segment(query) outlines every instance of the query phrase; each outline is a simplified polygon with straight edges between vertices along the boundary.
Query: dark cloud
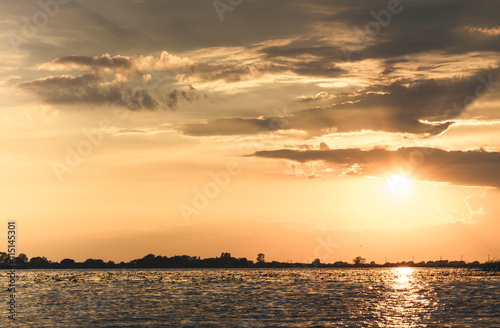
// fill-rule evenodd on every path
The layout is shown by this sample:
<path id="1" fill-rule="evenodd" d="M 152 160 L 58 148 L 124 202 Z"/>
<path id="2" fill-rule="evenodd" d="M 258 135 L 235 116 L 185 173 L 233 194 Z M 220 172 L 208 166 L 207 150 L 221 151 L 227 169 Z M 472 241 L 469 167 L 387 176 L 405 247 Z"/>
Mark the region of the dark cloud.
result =
<path id="1" fill-rule="evenodd" d="M 112 57 L 108 54 L 100 56 L 77 56 L 75 55 L 58 58 L 52 62 L 58 64 L 62 64 L 66 65 L 71 64 L 83 66 L 88 68 L 99 69 L 103 68 L 116 69 L 129 69 L 133 66 L 133 62 L 130 58 L 122 56 L 116 56 Z"/>
<path id="2" fill-rule="evenodd" d="M 328 150 L 331 148 L 328 146 L 329 145 L 323 142 L 321 142 L 319 146 L 319 149 L 323 151 L 324 150 Z"/>
<path id="3" fill-rule="evenodd" d="M 414 148 L 401 148 L 395 151 L 380 149 L 367 150 L 355 149 L 312 150 L 302 151 L 285 149 L 273 151 L 258 151 L 253 156 L 265 158 L 294 160 L 303 163 L 314 161 L 322 161 L 335 165 L 347 166 L 360 165 L 361 174 L 379 176 L 386 176 L 388 171 L 394 174 L 405 174 L 414 179 L 453 183 L 459 185 L 500 187 L 500 152 L 487 152 L 482 150 L 468 151 L 446 151 L 441 149 L 412 147 Z"/>
<path id="4" fill-rule="evenodd" d="M 350 2 L 338 1 L 333 2 L 317 1 L 310 1 L 304 4 L 304 9 L 325 13 L 316 17 L 316 22 L 305 22 L 309 36 L 291 42 L 287 45 L 266 47 L 260 51 L 269 59 L 279 59 L 284 62 L 302 58 L 314 58 L 317 63 L 335 63 L 368 59 L 397 59 L 408 55 L 426 53 L 433 51 L 451 54 L 460 54 L 484 51 L 500 52 L 500 35 L 493 33 L 480 33 L 486 28 L 498 26 L 498 12 L 500 12 L 500 2 L 492 1 L 445 0 L 441 1 L 425 0 L 419 1 L 399 0 L 401 12 L 397 14 L 390 14 L 387 9 L 389 1 L 383 0 Z M 331 36 L 340 32 L 350 37 L 338 42 L 315 36 L 314 30 L 319 24 L 323 32 L 331 30 Z M 339 24 L 344 26 L 339 32 Z"/>
<path id="5" fill-rule="evenodd" d="M 173 91 L 164 96 L 160 95 L 156 97 L 152 96 L 147 89 L 139 88 L 132 89 L 126 82 L 115 82 L 105 83 L 100 75 L 92 74 L 86 74 L 81 76 L 76 76 L 66 75 L 49 77 L 27 82 L 21 82 L 17 86 L 22 89 L 27 90 L 41 98 L 44 102 L 54 104 L 93 104 L 97 105 L 108 104 L 112 104 L 126 107 L 132 110 L 137 110 L 141 109 L 152 110 L 159 109 L 162 104 L 172 109 L 176 109 L 179 101 L 184 100 L 190 102 L 199 100 L 200 96 L 196 89 L 191 86 L 188 91 L 174 89 Z"/>
<path id="6" fill-rule="evenodd" d="M 387 9 L 388 0 L 329 1 L 319 0 L 304 1 L 294 0 L 262 0 L 246 1 L 225 13 L 225 22 L 220 22 L 212 0 L 145 0 L 141 1 L 127 0 L 74 0 L 67 4 L 59 6 L 62 14 L 50 20 L 50 41 L 42 46 L 34 41 L 21 45 L 35 58 L 56 58 L 62 49 L 75 49 L 82 55 L 97 53 L 105 49 L 111 53 L 154 53 L 167 47 L 172 52 L 182 52 L 200 48 L 255 44 L 267 40 L 287 39 L 295 41 L 288 45 L 266 48 L 263 52 L 271 57 L 294 58 L 311 54 L 319 62 L 329 61 L 334 64 L 345 60 L 341 42 L 334 37 L 338 34 L 344 34 L 343 40 L 353 40 L 356 36 L 355 28 L 363 30 L 368 22 L 375 20 L 370 11 L 380 12 Z M 466 26 L 479 29 L 498 25 L 499 2 L 494 0 L 440 0 L 422 0 L 416 1 L 400 0 L 403 10 L 400 14 L 392 15 L 390 22 L 363 52 L 353 54 L 353 59 L 376 58 L 391 58 L 408 54 L 437 50 L 449 53 L 461 53 L 477 51 L 500 51 L 499 36 L 471 32 Z M 41 9 L 36 2 L 24 0 L 0 2 L 0 8 L 6 19 L 30 17 Z M 333 41 L 327 41 L 326 35 L 331 35 Z"/>
<path id="7" fill-rule="evenodd" d="M 103 84 L 101 78 L 93 73 L 80 76 L 74 76 L 68 75 L 48 77 L 18 84 L 19 88 L 30 91 L 40 97 L 44 102 L 52 104 L 87 104 L 92 105 L 113 104 L 123 106 L 132 110 L 143 109 L 153 110 L 157 108 L 159 104 L 145 89 L 140 89 L 134 90 L 125 84 L 117 83 L 109 83 Z"/>
<path id="8" fill-rule="evenodd" d="M 176 89 L 171 92 L 166 96 L 165 101 L 168 107 L 175 109 L 177 108 L 177 105 L 180 100 L 185 100 L 189 102 L 195 101 L 199 99 L 201 97 L 200 96 L 196 90 L 196 89 L 191 86 L 190 85 L 190 89 L 188 91 L 178 90 Z"/>
<path id="9" fill-rule="evenodd" d="M 451 122 L 436 124 L 423 123 L 413 118 L 388 114 L 378 110 L 368 110 L 360 108 L 344 109 L 331 108 L 325 109 L 319 108 L 300 111 L 285 118 L 277 117 L 258 119 L 231 118 L 214 120 L 207 123 L 189 124 L 183 127 L 183 133 L 187 135 L 198 136 L 227 135 L 239 135 L 265 133 L 277 130 L 287 130 L 292 129 L 306 131 L 311 135 L 320 135 L 335 132 L 359 132 L 363 130 L 383 131 L 388 132 L 438 135 L 444 131 L 452 124 Z"/>
<path id="10" fill-rule="evenodd" d="M 50 22 L 50 33 L 51 39 L 42 50 L 32 42 L 23 44 L 21 48 L 29 50 L 34 59 L 45 58 L 49 60 L 60 55 L 60 49 L 77 50 L 80 55 L 92 55 L 105 49 L 111 53 L 152 53 L 163 50 L 166 46 L 172 52 L 180 52 L 207 47 L 232 46 L 236 44 L 247 44 L 259 42 L 263 39 L 272 39 L 285 38 L 303 32 L 309 22 L 313 21 L 318 14 L 304 9 L 300 0 L 276 0 L 272 1 L 262 0 L 246 1 L 224 14 L 224 22 L 220 21 L 212 0 L 110 0 L 106 1 L 94 0 L 72 0 L 67 4 L 59 6 L 61 15 L 56 15 Z M 9 19 L 25 17 L 30 18 L 41 9 L 35 0 L 0 1 L 0 18 L 4 16 Z"/>
<path id="11" fill-rule="evenodd" d="M 60 11 L 37 36 L 20 48 L 39 62 L 43 57 L 58 58 L 50 63 L 91 69 L 97 75 L 111 70 L 123 73 L 136 69 L 136 58 L 165 50 L 177 52 L 209 53 L 213 47 L 239 47 L 241 52 L 228 62 L 215 59 L 211 62 L 198 62 L 168 71 L 171 75 L 194 80 L 235 82 L 247 80 L 266 73 L 285 74 L 292 73 L 300 76 L 326 78 L 365 78 L 347 65 L 343 40 L 363 41 L 362 49 L 353 53 L 352 60 L 379 58 L 385 69 L 378 82 L 354 97 L 335 97 L 331 107 L 298 111 L 286 118 L 286 123 L 272 127 L 274 121 L 285 121 L 281 118 L 253 119 L 229 118 L 185 127 L 184 132 L 192 135 L 241 134 L 280 129 L 296 129 L 319 135 L 327 131 L 350 132 L 369 130 L 434 135 L 446 130 L 454 119 L 460 113 L 444 114 L 468 95 L 473 95 L 478 82 L 471 78 L 457 78 L 446 80 L 389 81 L 387 76 L 395 71 L 394 64 L 411 60 L 407 55 L 429 52 L 455 54 L 500 50 L 500 35 L 491 32 L 498 23 L 499 2 L 491 0 L 474 1 L 458 0 L 423 0 L 417 1 L 401 0 L 402 12 L 391 16 L 390 21 L 376 36 L 363 40 L 356 40 L 368 22 L 376 21 L 372 13 L 387 9 L 388 0 L 335 1 L 261 0 L 244 2 L 225 14 L 225 21 L 221 23 L 211 1 L 177 0 L 167 1 L 151 0 L 135 1 L 131 0 L 87 1 L 74 0 Z M 59 84 L 57 79 L 50 77 L 19 85 L 36 94 L 45 101 L 55 103 L 106 103 L 113 99 L 131 98 L 135 107 L 156 108 L 155 99 L 147 90 L 137 91 L 126 84 L 91 82 L 87 77 L 65 78 L 66 85 Z M 0 3 L 0 8 L 16 17 L 31 17 L 41 7 L 27 1 Z M 197 96 L 178 88 L 163 97 L 166 106 L 175 108 L 180 100 L 194 101 Z M 296 99 L 305 102 L 323 99 L 326 94 L 316 89 L 317 95 Z M 439 67 L 439 63 L 426 63 L 418 67 L 423 71 Z M 425 121 L 441 121 L 435 126 Z M 103 49 L 113 55 L 100 55 Z M 247 59 L 241 49 L 249 50 Z M 237 125 L 242 131 L 235 131 L 232 125 Z M 48 89 L 50 83 L 60 87 Z"/>
<path id="12" fill-rule="evenodd" d="M 382 131 L 394 133 L 408 133 L 422 135 L 437 135 L 447 130 L 459 115 L 478 98 L 493 90 L 496 85 L 485 86 L 481 81 L 481 77 L 485 79 L 492 75 L 494 81 L 498 84 L 498 70 L 488 70 L 466 78 L 460 77 L 438 80 L 399 81 L 387 86 L 382 85 L 369 87 L 364 93 L 357 96 L 339 97 L 335 99 L 336 104 L 327 108 L 318 108 L 302 110 L 285 117 L 274 117 L 258 119 L 229 118 L 216 120 L 203 124 L 185 125 L 183 132 L 188 135 L 204 136 L 215 135 L 250 134 L 280 130 L 292 129 L 306 131 L 311 135 L 319 135 L 334 132 L 359 132 L 363 130 Z M 312 100 L 317 96 L 305 99 Z"/>

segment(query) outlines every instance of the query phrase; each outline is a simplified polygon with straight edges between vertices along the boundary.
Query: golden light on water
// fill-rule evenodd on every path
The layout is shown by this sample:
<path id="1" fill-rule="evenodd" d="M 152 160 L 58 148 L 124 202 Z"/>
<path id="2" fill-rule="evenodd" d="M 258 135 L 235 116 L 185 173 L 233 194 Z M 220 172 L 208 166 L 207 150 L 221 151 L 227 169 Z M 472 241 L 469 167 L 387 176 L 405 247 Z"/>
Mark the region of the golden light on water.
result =
<path id="1" fill-rule="evenodd" d="M 411 289 L 411 279 L 413 271 L 413 269 L 408 267 L 401 267 L 395 269 L 396 278 L 394 282 L 394 289 L 399 290 L 406 290 Z"/>
<path id="2" fill-rule="evenodd" d="M 408 282 L 411 275 L 413 271 L 413 268 L 407 267 L 398 267 L 400 268 L 396 268 L 397 273 L 399 276 L 400 277 L 396 280 L 399 281 L 404 282 Z"/>
<path id="3" fill-rule="evenodd" d="M 411 291 L 411 280 L 413 269 L 408 267 L 403 267 L 399 268 L 395 268 L 397 277 L 394 284 L 394 289 L 404 291 Z"/>
<path id="4" fill-rule="evenodd" d="M 381 312 L 381 324 L 393 327 L 407 327 L 418 326 L 418 324 L 427 320 L 432 310 L 430 307 L 430 303 L 431 296 L 425 283 L 416 278 L 417 270 L 409 267 L 401 267 L 387 271 L 391 277 L 379 302 L 377 308 Z"/>

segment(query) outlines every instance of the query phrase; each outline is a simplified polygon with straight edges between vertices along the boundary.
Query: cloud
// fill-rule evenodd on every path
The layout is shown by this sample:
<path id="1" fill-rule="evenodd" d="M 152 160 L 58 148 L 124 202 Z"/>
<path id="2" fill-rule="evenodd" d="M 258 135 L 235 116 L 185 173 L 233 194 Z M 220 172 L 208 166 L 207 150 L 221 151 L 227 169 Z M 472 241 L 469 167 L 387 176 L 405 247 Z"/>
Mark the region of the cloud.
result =
<path id="1" fill-rule="evenodd" d="M 306 131 L 310 136 L 333 132 L 355 132 L 368 130 L 425 135 L 435 135 L 447 130 L 458 114 L 443 118 L 446 111 L 452 109 L 455 102 L 462 103 L 464 96 L 472 94 L 478 83 L 474 78 L 430 79 L 430 71 L 437 68 L 448 54 L 466 54 L 480 56 L 485 52 L 500 52 L 497 15 L 500 4 L 489 2 L 473 5 L 464 0 L 422 1 L 402 1 L 403 12 L 392 17 L 377 36 L 369 37 L 351 58 L 362 63 L 350 63 L 345 54 L 345 42 L 359 42 L 367 23 L 378 21 L 373 15 L 387 9 L 387 0 L 354 2 L 345 0 L 331 2 L 321 1 L 276 0 L 271 4 L 260 1 L 249 3 L 228 14 L 239 19 L 228 19 L 220 23 L 211 3 L 204 3 L 194 8 L 191 0 L 164 3 L 156 1 L 111 0 L 104 3 L 92 0 L 84 5 L 78 1 L 50 24 L 50 29 L 25 46 L 26 51 L 47 62 L 36 67 L 76 75 L 83 72 L 101 77 L 101 81 L 89 83 L 86 91 L 80 86 L 76 97 L 61 90 L 47 90 L 47 95 L 33 84 L 24 90 L 40 90 L 36 94 L 46 102 L 59 103 L 81 102 L 92 103 L 106 103 L 108 99 L 136 93 L 136 78 L 155 79 L 162 84 L 161 97 L 152 95 L 148 88 L 137 93 L 139 107 L 154 108 L 154 102 L 172 108 L 178 106 L 179 100 L 194 101 L 199 98 L 182 88 L 190 84 L 198 90 L 234 93 L 250 87 L 259 95 L 267 95 L 270 82 L 279 84 L 278 97 L 289 97 L 300 103 L 321 102 L 322 109 L 302 109 L 287 117 L 288 123 L 273 127 L 261 119 L 246 119 L 241 115 L 185 127 L 184 133 L 194 135 L 232 135 L 230 124 L 236 124 L 252 134 L 270 130 L 291 129 Z M 468 76 L 479 71 L 461 63 L 447 66 L 447 75 L 457 67 Z M 410 73 L 395 76 L 400 70 L 390 66 L 396 63 L 415 64 Z M 319 87 L 334 83 L 345 83 L 348 94 L 338 94 L 338 88 Z M 70 37 L 76 32 L 75 25 L 85 31 L 85 42 Z M 182 13 L 186 29 L 173 28 Z M 6 5 L 6 10 L 12 6 L 22 13 L 25 8 L 14 3 Z M 246 28 L 257 16 L 260 23 L 251 29 Z M 90 56 L 103 47 L 108 53 Z M 419 63 L 418 55 L 427 56 L 424 63 Z M 61 57 L 62 49 L 74 54 Z M 105 82 L 106 75 L 114 75 L 114 80 Z M 271 123 L 279 118 L 268 117 Z M 213 16 L 205 15 L 211 9 Z"/>
<path id="2" fill-rule="evenodd" d="M 448 54 L 461 54 L 484 51 L 500 52 L 500 37 L 497 13 L 500 9 L 500 4 L 493 1 L 485 1 L 472 5 L 468 0 L 446 0 L 437 2 L 432 0 L 412 1 L 400 1 L 401 12 L 394 14 L 388 13 L 388 0 L 375 0 L 367 2 L 354 2 L 338 1 L 334 2 L 312 1 L 302 4 L 303 11 L 316 13 L 315 21 L 301 20 L 304 30 L 304 34 L 298 34 L 287 44 L 262 48 L 262 52 L 269 59 L 277 62 L 292 64 L 295 60 L 306 59 L 326 69 L 326 64 L 334 65 L 349 61 L 360 61 L 372 59 L 394 59 L 433 52 L 442 56 Z M 471 38 L 470 32 L 477 32 L 479 37 Z M 483 26 L 477 27 L 479 21 Z M 374 29 L 378 33 L 372 33 Z"/>
<path id="3" fill-rule="evenodd" d="M 269 71 L 278 71 L 263 64 L 258 62 L 254 65 L 242 64 L 238 61 L 230 60 L 223 63 L 219 62 L 214 59 L 202 59 L 195 61 L 190 58 L 177 56 L 166 51 L 162 51 L 159 56 L 150 55 L 144 56 L 123 56 L 119 55 L 113 56 L 106 54 L 98 56 L 86 56 L 74 55 L 57 58 L 49 62 L 37 66 L 38 70 L 61 71 L 83 70 L 94 72 L 94 74 L 113 73 L 127 79 L 137 76 L 147 76 L 162 79 L 167 78 L 173 81 L 186 81 L 191 79 L 197 81 L 214 81 L 237 82 L 254 75 L 260 75 Z"/>
<path id="4" fill-rule="evenodd" d="M 187 57 L 181 57 L 171 54 L 166 51 L 162 51 L 158 57 L 152 55 L 144 56 L 123 56 L 119 55 L 113 56 L 106 54 L 98 56 L 87 56 L 73 55 L 56 58 L 50 62 L 39 65 L 38 69 L 47 70 L 69 70 L 78 69 L 91 70 L 99 72 L 103 70 L 125 74 L 135 75 L 139 75 L 153 71 L 162 72 L 179 69 L 193 70 L 190 68 L 195 63 Z"/>
<path id="5" fill-rule="evenodd" d="M 179 100 L 185 100 L 189 102 L 195 101 L 199 99 L 201 97 L 200 96 L 196 90 L 196 89 L 191 86 L 190 87 L 189 91 L 178 90 L 174 90 L 167 95 L 166 98 L 166 103 L 170 108 L 175 109 L 177 108 L 177 103 L 178 105 Z"/>
<path id="6" fill-rule="evenodd" d="M 490 36 L 496 36 L 500 35 L 500 26 L 496 26 L 491 28 L 483 27 L 471 27 L 467 26 L 465 29 L 471 32 L 477 32 Z"/>
<path id="7" fill-rule="evenodd" d="M 281 57 L 283 65 L 293 59 L 311 57 L 324 68 L 324 63 L 336 64 L 346 61 L 343 42 L 364 42 L 363 32 L 368 22 L 377 22 L 371 12 L 379 13 L 387 8 L 388 0 L 359 1 L 355 2 L 346 0 L 334 1 L 312 0 L 307 2 L 296 0 L 254 1 L 225 14 L 227 19 L 221 25 L 211 1 L 158 1 L 110 0 L 105 2 L 90 0 L 84 2 L 78 1 L 60 7 L 64 14 L 50 22 L 50 38 L 40 38 L 44 45 L 31 42 L 25 45 L 35 58 L 60 53 L 60 49 L 77 49 L 84 53 L 98 49 L 108 49 L 114 53 L 157 53 L 166 45 L 173 51 L 181 53 L 197 49 L 255 44 L 268 40 L 291 40 L 288 45 L 268 47 L 263 52 L 271 58 Z M 441 51 L 445 53 L 462 53 L 478 51 L 500 51 L 497 34 L 474 39 L 464 27 L 492 29 L 498 25 L 499 2 L 493 1 L 483 1 L 472 3 L 468 0 L 431 0 L 411 1 L 401 0 L 402 12 L 393 16 L 378 36 L 372 37 L 359 53 L 353 55 L 354 61 L 369 58 L 390 58 L 429 51 Z M 41 8 L 34 3 L 2 2 L 3 20 L 11 21 L 10 12 L 20 16 L 30 17 Z M 74 38 L 83 31 L 86 37 Z M 184 28 L 179 29 L 180 23 Z"/>
<path id="8" fill-rule="evenodd" d="M 323 142 L 321 142 L 319 146 L 319 149 L 322 150 L 330 150 L 330 149 L 329 145 Z"/>
<path id="9" fill-rule="evenodd" d="M 116 56 L 112 57 L 108 54 L 103 54 L 105 55 L 92 57 L 86 56 L 68 56 L 55 59 L 51 64 L 66 66 L 81 66 L 96 69 L 106 68 L 111 69 L 129 69 L 133 66 L 133 62 L 130 58 L 122 56 Z"/>
<path id="10" fill-rule="evenodd" d="M 279 130 L 296 130 L 305 131 L 311 136 L 315 136 L 336 133 L 359 132 L 366 130 L 396 133 L 408 133 L 420 135 L 437 135 L 445 131 L 451 126 L 452 122 L 438 123 L 424 123 L 414 118 L 394 115 L 384 110 L 375 109 L 371 111 L 349 104 L 342 108 L 312 109 L 300 111 L 284 118 L 280 117 L 274 117 L 259 119 L 232 118 L 212 120 L 206 123 L 188 124 L 183 127 L 182 132 L 187 135 L 196 136 L 237 135 L 267 133 Z"/>
<path id="11" fill-rule="evenodd" d="M 184 100 L 190 102 L 198 100 L 200 96 L 196 90 L 191 85 L 188 91 L 175 89 L 163 97 L 162 95 L 156 97 L 152 95 L 149 90 L 142 88 L 132 88 L 125 82 L 116 81 L 110 82 L 104 82 L 101 76 L 94 74 L 86 74 L 79 76 L 65 75 L 48 77 L 26 82 L 22 82 L 17 85 L 19 88 L 30 91 L 40 97 L 44 102 L 52 104 L 92 104 L 96 105 L 111 104 L 125 107 L 131 110 L 139 110 L 141 109 L 152 110 L 160 109 L 161 105 L 165 105 L 172 109 L 176 109 L 180 100 Z"/>
<path id="12" fill-rule="evenodd" d="M 195 136 L 228 135 L 248 135 L 261 133 L 270 131 L 269 127 L 271 126 L 271 119 L 249 119 L 235 118 L 233 119 L 219 119 L 208 122 L 210 123 L 187 124 L 182 128 L 182 132 L 186 135 Z"/>
<path id="13" fill-rule="evenodd" d="M 328 93 L 323 91 L 324 92 L 320 92 L 313 96 L 299 96 L 295 98 L 296 101 L 303 102 L 310 102 L 324 99 L 328 99 L 329 97 Z"/>
<path id="14" fill-rule="evenodd" d="M 54 88 L 59 88 L 67 86 L 72 88 L 77 87 L 81 87 L 99 82 L 100 78 L 94 74 L 88 74 L 76 77 L 71 75 L 52 76 L 44 78 L 36 79 L 32 81 L 26 82 L 22 82 L 17 85 L 21 88 L 35 89 Z"/>
<path id="15" fill-rule="evenodd" d="M 481 72 L 476 76 L 450 78 L 435 80 L 429 79 L 413 80 L 401 80 L 388 85 L 374 85 L 357 94 L 337 95 L 333 106 L 322 108 L 317 108 L 301 110 L 285 117 L 274 117 L 249 119 L 241 118 L 227 118 L 201 123 L 186 125 L 183 129 L 183 134 L 201 136 L 243 134 L 255 134 L 278 130 L 298 130 L 305 131 L 311 136 L 335 133 L 345 133 L 367 131 L 378 131 L 394 133 L 408 133 L 418 135 L 438 135 L 446 131 L 468 106 L 474 102 L 466 99 L 478 100 L 482 96 L 493 90 L 496 84 L 485 87 L 482 83 L 480 77 L 491 76 L 493 81 L 497 81 L 498 70 L 490 70 Z M 326 98 L 326 93 L 320 93 L 312 97 L 298 98 L 306 101 Z"/>
<path id="16" fill-rule="evenodd" d="M 257 72 L 255 67 L 253 69 L 248 65 L 244 65 L 239 63 L 223 64 L 202 62 L 192 66 L 189 72 L 186 72 L 193 77 L 202 81 L 214 81 L 221 80 L 227 82 L 238 82 L 245 79 L 245 77 L 248 77 Z"/>
<path id="17" fill-rule="evenodd" d="M 141 109 L 154 110 L 164 106 L 172 109 L 176 109 L 180 100 L 193 101 L 199 100 L 200 96 L 194 87 L 190 86 L 188 92 L 177 88 L 165 94 L 161 94 L 160 89 L 166 76 L 170 75 L 170 79 L 175 83 L 174 75 L 192 70 L 193 62 L 189 59 L 176 56 L 164 51 L 158 57 L 150 56 L 135 56 L 135 57 L 105 54 L 100 56 L 83 56 L 75 55 L 60 57 L 38 66 L 40 70 L 63 71 L 88 71 L 88 73 L 78 76 L 67 74 L 56 76 L 50 76 L 29 81 L 18 83 L 17 87 L 28 91 L 38 96 L 42 101 L 52 104 L 93 104 L 97 105 L 112 104 L 126 107 L 132 110 L 137 110 Z M 152 96 L 153 89 L 157 95 Z"/>
<path id="18" fill-rule="evenodd" d="M 437 2 L 429 0 L 415 2 L 401 1 L 402 12 L 387 19 L 380 13 L 387 8 L 387 0 L 370 1 L 370 8 L 364 5 L 352 5 L 329 16 L 325 21 L 332 21 L 341 22 L 353 28 L 358 28 L 363 33 L 355 32 L 351 35 L 357 42 L 363 44 L 362 49 L 353 54 L 352 59 L 357 60 L 372 58 L 391 58 L 432 51 L 438 51 L 451 54 L 479 51 L 500 51 L 499 38 L 485 38 L 471 39 L 464 29 L 465 26 L 474 25 L 479 21 L 486 25 L 499 23 L 496 13 L 500 10 L 500 3 L 492 1 L 484 1 L 475 6 L 466 0 L 446 0 Z M 384 23 L 385 27 L 380 25 L 380 33 L 375 37 L 366 36 L 365 29 L 369 22 L 377 22 L 376 15 L 389 23 Z"/>
<path id="19" fill-rule="evenodd" d="M 53 104 L 87 104 L 92 105 L 113 104 L 123 106 L 132 110 L 143 109 L 153 110 L 157 108 L 159 104 L 149 93 L 146 89 L 138 89 L 134 90 L 125 84 L 117 82 L 105 83 L 104 84 L 100 76 L 93 74 L 86 74 L 79 76 L 65 75 L 48 77 L 26 82 L 21 82 L 17 86 L 38 96 L 46 103 Z"/>
<path id="20" fill-rule="evenodd" d="M 402 174 L 417 180 L 426 180 L 440 182 L 446 182 L 458 185 L 500 187 L 500 152 L 487 152 L 482 150 L 466 151 L 449 151 L 433 148 L 411 147 L 409 148 L 401 148 L 394 151 L 383 149 L 362 150 L 358 149 L 307 150 L 303 151 L 285 149 L 270 151 L 257 151 L 253 156 L 264 158 L 293 160 L 302 163 L 321 161 L 333 166 L 340 166 L 344 168 L 359 166 L 357 172 L 365 175 L 378 176 L 387 176 L 388 172 L 393 175 Z"/>

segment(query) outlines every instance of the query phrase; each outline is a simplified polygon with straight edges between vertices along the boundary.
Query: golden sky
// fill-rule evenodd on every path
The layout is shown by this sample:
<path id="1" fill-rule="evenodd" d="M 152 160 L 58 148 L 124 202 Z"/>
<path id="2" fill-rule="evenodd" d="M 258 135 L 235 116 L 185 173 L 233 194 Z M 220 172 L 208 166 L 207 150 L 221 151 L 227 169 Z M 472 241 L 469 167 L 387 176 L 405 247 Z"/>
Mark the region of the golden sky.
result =
<path id="1" fill-rule="evenodd" d="M 257 253 L 264 252 L 267 259 L 304 261 L 319 258 L 326 262 L 349 261 L 357 254 L 375 261 L 459 259 L 486 261 L 488 255 L 499 258 L 500 176 L 500 3 L 493 1 L 319 1 L 274 0 L 270 1 L 120 0 L 43 0 L 39 2 L 22 0 L 0 2 L 0 216 L 5 227 L 0 234 L 0 241 L 5 243 L 7 221 L 18 221 L 19 252 L 54 260 L 98 258 L 117 261 L 134 259 L 150 253 L 169 256 L 184 254 L 209 258 L 224 252 L 254 260 Z"/>

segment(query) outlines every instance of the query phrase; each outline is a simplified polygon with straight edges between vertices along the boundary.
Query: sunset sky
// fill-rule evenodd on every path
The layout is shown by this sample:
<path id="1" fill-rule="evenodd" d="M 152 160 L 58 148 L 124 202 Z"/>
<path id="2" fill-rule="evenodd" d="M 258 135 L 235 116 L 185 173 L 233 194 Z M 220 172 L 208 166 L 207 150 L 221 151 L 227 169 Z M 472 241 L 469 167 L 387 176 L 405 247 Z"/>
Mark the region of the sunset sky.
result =
<path id="1" fill-rule="evenodd" d="M 376 262 L 410 260 L 463 259 L 486 261 L 488 256 L 500 258 L 500 56 L 500 2 L 491 0 L 311 1 L 285 0 L 85 0 L 0 1 L 0 242 L 6 247 L 7 221 L 18 221 L 18 252 L 59 261 L 64 258 L 126 261 L 149 254 L 212 257 L 224 252 L 253 260 L 262 251 L 268 260 L 310 261 L 319 257 L 323 262 L 350 261 L 358 254 Z"/>

